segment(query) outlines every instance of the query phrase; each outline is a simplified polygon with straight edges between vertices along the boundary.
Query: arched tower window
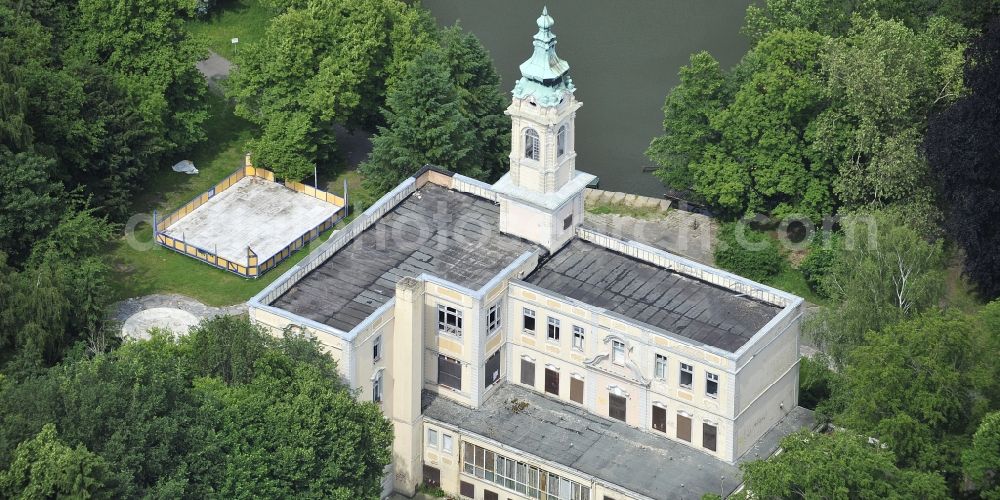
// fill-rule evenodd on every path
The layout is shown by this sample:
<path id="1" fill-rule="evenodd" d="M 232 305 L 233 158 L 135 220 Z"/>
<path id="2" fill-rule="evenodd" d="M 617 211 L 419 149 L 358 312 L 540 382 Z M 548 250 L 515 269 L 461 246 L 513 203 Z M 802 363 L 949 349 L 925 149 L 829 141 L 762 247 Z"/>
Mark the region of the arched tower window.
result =
<path id="1" fill-rule="evenodd" d="M 557 157 L 561 157 L 565 153 L 566 147 L 566 126 L 561 126 L 558 131 L 557 138 Z"/>
<path id="2" fill-rule="evenodd" d="M 534 160 L 539 160 L 540 154 L 540 142 L 538 134 L 535 130 L 529 128 L 525 130 L 524 137 L 524 157 Z"/>

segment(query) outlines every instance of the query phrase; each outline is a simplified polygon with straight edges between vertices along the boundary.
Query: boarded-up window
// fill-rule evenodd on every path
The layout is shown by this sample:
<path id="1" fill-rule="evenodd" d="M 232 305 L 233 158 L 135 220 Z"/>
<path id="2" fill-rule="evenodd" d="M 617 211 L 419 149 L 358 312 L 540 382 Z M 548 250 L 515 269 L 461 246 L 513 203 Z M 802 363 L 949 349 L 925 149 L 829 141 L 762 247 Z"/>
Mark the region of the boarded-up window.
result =
<path id="1" fill-rule="evenodd" d="M 494 354 L 487 359 L 485 366 L 485 387 L 489 387 L 495 383 L 500 379 L 500 350 L 497 350 Z"/>
<path id="2" fill-rule="evenodd" d="M 583 400 L 584 384 L 583 380 L 575 378 L 571 378 L 570 397 L 571 400 L 579 404 L 583 404 Z"/>
<path id="3" fill-rule="evenodd" d="M 440 471 L 439 469 L 425 464 L 423 467 L 423 479 L 424 483 L 436 486 L 440 485 Z"/>
<path id="4" fill-rule="evenodd" d="M 716 451 L 717 435 L 717 430 L 716 426 L 705 423 L 703 423 L 703 435 L 702 439 L 703 447 L 711 451 Z"/>
<path id="5" fill-rule="evenodd" d="M 661 432 L 666 432 L 666 411 L 663 407 L 653 406 L 652 409 L 652 428 Z"/>
<path id="6" fill-rule="evenodd" d="M 461 480 L 460 485 L 460 494 L 464 497 L 471 498 L 475 498 L 475 486 L 471 483 L 466 482 Z"/>
<path id="7" fill-rule="evenodd" d="M 691 418 L 680 414 L 678 414 L 677 419 L 677 438 L 686 441 L 691 442 Z"/>
<path id="8" fill-rule="evenodd" d="M 521 361 L 521 382 L 522 384 L 534 387 L 535 381 L 535 366 L 533 362 L 523 359 Z"/>
<path id="9" fill-rule="evenodd" d="M 557 395 L 559 394 L 559 374 L 557 371 L 546 368 L 545 373 L 545 391 L 552 394 Z"/>
<path id="10" fill-rule="evenodd" d="M 484 500 L 499 500 L 498 494 L 495 492 L 488 490 L 484 490 Z"/>
<path id="11" fill-rule="evenodd" d="M 624 397 L 613 394 L 609 394 L 609 417 L 623 421 L 626 421 L 626 398 Z"/>
<path id="12" fill-rule="evenodd" d="M 438 383 L 452 388 L 461 391 L 462 370 L 460 362 L 439 354 L 438 367 Z"/>

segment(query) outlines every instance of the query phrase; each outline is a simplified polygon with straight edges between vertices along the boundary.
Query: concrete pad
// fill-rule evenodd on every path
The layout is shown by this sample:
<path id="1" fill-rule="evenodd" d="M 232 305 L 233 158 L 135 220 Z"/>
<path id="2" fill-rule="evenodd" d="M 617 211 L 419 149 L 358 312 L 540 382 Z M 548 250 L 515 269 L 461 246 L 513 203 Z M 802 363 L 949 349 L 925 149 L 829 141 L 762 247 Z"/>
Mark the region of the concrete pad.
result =
<path id="1" fill-rule="evenodd" d="M 646 208 L 655 209 L 659 207 L 659 200 L 655 198 L 649 197 L 641 197 L 638 201 L 640 208 Z"/>
<path id="2" fill-rule="evenodd" d="M 260 262 L 264 262 L 303 234 L 334 215 L 340 207 L 288 188 L 281 184 L 254 177 L 245 177 L 166 229 L 163 234 L 179 239 L 234 262 L 246 264 L 248 245 L 257 254 Z"/>
<path id="3" fill-rule="evenodd" d="M 158 328 L 171 331 L 178 336 L 185 335 L 200 321 L 191 313 L 180 309 L 163 307 L 144 310 L 128 318 L 123 324 L 122 331 L 124 337 L 139 340 L 150 339 L 149 329 Z"/>
<path id="4" fill-rule="evenodd" d="M 639 197 L 635 194 L 626 194 L 624 201 L 625 205 L 632 207 L 638 206 L 638 201 Z"/>
<path id="5" fill-rule="evenodd" d="M 613 193 L 609 201 L 610 203 L 614 204 L 618 204 L 623 203 L 626 197 L 626 193 L 618 192 L 614 192 L 616 193 Z"/>

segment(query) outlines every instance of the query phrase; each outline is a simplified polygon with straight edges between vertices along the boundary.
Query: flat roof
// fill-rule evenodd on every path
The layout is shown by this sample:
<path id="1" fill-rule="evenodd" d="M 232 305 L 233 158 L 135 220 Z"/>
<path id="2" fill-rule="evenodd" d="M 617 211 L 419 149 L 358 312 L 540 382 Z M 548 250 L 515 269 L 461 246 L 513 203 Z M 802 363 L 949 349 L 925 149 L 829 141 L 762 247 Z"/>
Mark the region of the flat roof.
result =
<path id="1" fill-rule="evenodd" d="M 263 262 L 309 231 L 334 215 L 341 207 L 288 188 L 281 184 L 253 176 L 246 176 L 168 227 L 163 233 L 201 248 L 233 262 L 247 264 L 247 246 L 257 254 L 259 262 Z"/>
<path id="2" fill-rule="evenodd" d="M 428 183 L 414 192 L 332 256 L 293 285 L 270 305 L 344 331 L 350 331 L 394 296 L 396 284 L 401 278 L 425 273 L 474 290 L 481 288 L 525 252 L 542 248 L 522 239 L 499 233 L 499 207 L 489 200 Z"/>
<path id="3" fill-rule="evenodd" d="M 514 384 L 505 383 L 477 410 L 425 391 L 423 395 L 423 412 L 426 417 L 499 442 L 545 460 L 557 463 L 598 479 L 653 498 L 700 498 L 703 493 L 722 493 L 725 497 L 742 482 L 738 465 L 727 463 L 699 450 L 656 434 L 631 427 L 621 422 L 593 414 L 580 407 L 559 401 Z M 794 407 L 786 417 L 765 434 L 740 461 L 767 457 L 776 450 L 781 438 L 793 431 L 814 425 L 813 412 L 801 407 Z M 529 403 L 523 411 L 511 412 L 504 403 L 512 398 Z"/>
<path id="4" fill-rule="evenodd" d="M 620 314 L 626 317 L 701 343 L 734 353 L 768 322 L 780 312 L 782 308 L 706 282 L 614 251 L 576 237 L 537 268 L 525 281 L 547 290 Z"/>

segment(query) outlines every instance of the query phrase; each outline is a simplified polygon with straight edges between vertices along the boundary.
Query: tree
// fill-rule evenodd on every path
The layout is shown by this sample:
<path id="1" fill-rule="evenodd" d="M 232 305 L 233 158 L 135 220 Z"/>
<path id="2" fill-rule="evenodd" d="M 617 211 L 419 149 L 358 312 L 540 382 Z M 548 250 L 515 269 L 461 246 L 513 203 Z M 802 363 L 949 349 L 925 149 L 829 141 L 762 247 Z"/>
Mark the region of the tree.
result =
<path id="1" fill-rule="evenodd" d="M 993 412 L 986 416 L 982 421 L 972 440 L 972 446 L 963 453 L 964 471 L 976 486 L 980 497 L 989 500 L 995 500 L 1000 498 L 1000 412 Z"/>
<path id="2" fill-rule="evenodd" d="M 779 216 L 798 213 L 817 219 L 832 209 L 834 200 L 831 193 L 829 165 L 815 159 L 809 145 L 810 123 L 827 105 L 820 71 L 819 54 L 827 42 L 826 37 L 806 31 L 779 32 L 768 34 L 740 63 L 747 75 L 739 84 L 729 105 L 711 119 L 711 124 L 721 135 L 721 143 L 710 148 L 694 169 L 696 190 L 712 203 L 737 213 L 771 212 Z"/>
<path id="3" fill-rule="evenodd" d="M 504 113 L 509 100 L 500 89 L 500 79 L 489 53 L 475 35 L 465 32 L 457 25 L 442 30 L 440 41 L 445 59 L 451 70 L 451 80 L 457 90 L 462 111 L 473 131 L 473 144 L 468 155 L 468 162 L 482 172 L 486 179 L 496 180 L 506 172 L 510 145 L 510 124 Z"/>
<path id="4" fill-rule="evenodd" d="M 655 172 L 665 185 L 681 191 L 690 190 L 694 185 L 694 175 L 691 169 L 691 164 L 700 161 L 707 146 L 719 140 L 719 133 L 710 126 L 710 119 L 718 113 L 729 97 L 726 92 L 726 79 L 718 61 L 705 51 L 691 55 L 690 65 L 680 68 L 680 84 L 668 94 L 664 104 L 663 135 L 653 139 L 645 155 L 660 166 Z"/>
<path id="5" fill-rule="evenodd" d="M 943 242 L 929 242 L 918 232 L 906 225 L 903 220 L 891 214 L 877 211 L 851 215 L 844 220 L 844 236 L 830 270 L 823 280 L 822 287 L 833 300 L 833 305 L 823 309 L 808 322 L 806 327 L 838 363 L 842 363 L 853 347 L 862 343 L 865 333 L 871 330 L 877 331 L 906 318 L 912 317 L 936 303 L 943 290 Z"/>
<path id="6" fill-rule="evenodd" d="M 968 92 L 931 120 L 925 141 L 925 145 L 932 175 L 947 218 L 944 230 L 965 252 L 965 272 L 984 297 L 991 298 L 1000 296 L 1000 252 L 995 251 L 1000 244 L 1000 226 L 994 222 L 1000 218 L 1000 151 L 996 146 L 996 137 L 1000 136 L 1000 84 L 995 76 L 1000 73 L 1000 18 L 995 18 L 987 29 L 969 48 L 966 55 L 965 80 Z"/>
<path id="7" fill-rule="evenodd" d="M 458 94 L 449 78 L 450 72 L 439 50 L 428 50 L 411 64 L 396 88 L 390 89 L 384 110 L 387 126 L 379 128 L 379 132 L 373 139 L 373 149 L 370 157 L 359 169 L 365 176 L 365 183 L 368 189 L 380 192 L 387 191 L 427 163 L 439 165 L 470 176 L 481 176 L 481 167 L 469 163 L 468 156 L 474 144 L 474 138 L 468 120 L 462 112 Z"/>
<path id="8" fill-rule="evenodd" d="M 920 146 L 929 115 L 956 98 L 962 90 L 961 72 L 963 41 L 969 32 L 959 25 L 940 17 L 929 19 L 926 30 L 915 32 L 897 21 L 863 18 L 855 16 L 849 35 L 833 40 L 822 56 L 823 66 L 828 73 L 827 86 L 832 105 L 818 118 L 815 148 L 838 167 L 835 190 L 841 202 L 848 208 L 897 206 L 901 208 L 911 226 L 929 234 L 937 230 L 938 217 L 928 180 L 926 162 Z"/>
<path id="9" fill-rule="evenodd" d="M 20 261 L 29 254 L 32 243 L 43 237 L 57 222 L 60 209 L 63 203 L 60 198 L 65 195 L 60 184 L 52 183 L 49 176 L 56 163 L 52 160 L 32 153 L 11 153 L 0 145 L 0 214 L 0 252 L 4 252 L 14 261 Z"/>
<path id="10" fill-rule="evenodd" d="M 770 0 L 761 5 L 752 5 L 748 7 L 742 32 L 755 42 L 761 40 L 770 32 L 780 30 L 789 31 L 799 29 L 807 30 L 830 36 L 839 36 L 845 32 L 850 24 L 850 16 L 855 2 L 848 0 L 825 1 L 821 0 Z"/>
<path id="11" fill-rule="evenodd" d="M 959 480 L 958 465 L 963 436 L 967 436 L 990 403 L 981 396 L 992 392 L 996 383 L 988 374 L 990 365 L 999 353 L 990 347 L 991 332 L 982 331 L 975 317 L 965 316 L 955 311 L 941 312 L 931 310 L 915 318 L 864 335 L 863 343 L 849 352 L 842 374 L 835 383 L 834 395 L 822 411 L 832 415 L 835 423 L 876 438 L 895 454 L 897 465 L 927 471 L 944 471 L 955 485 Z"/>
<path id="12" fill-rule="evenodd" d="M 893 452 L 869 441 L 865 436 L 846 431 L 837 431 L 827 434 L 800 431 L 784 438 L 781 443 L 782 453 L 765 460 L 750 462 L 741 465 L 746 483 L 744 498 L 792 499 L 851 498 L 874 499 L 884 498 L 903 499 L 910 498 L 939 499 L 948 498 L 943 478 L 937 474 L 904 470 L 896 466 Z"/>
<path id="13" fill-rule="evenodd" d="M 18 499 L 49 498 L 116 498 L 118 493 L 106 463 L 101 457 L 89 451 L 83 445 L 72 448 L 61 441 L 53 424 L 46 424 L 35 437 L 18 445 L 10 469 L 0 472 L 0 492 L 5 498 Z"/>

